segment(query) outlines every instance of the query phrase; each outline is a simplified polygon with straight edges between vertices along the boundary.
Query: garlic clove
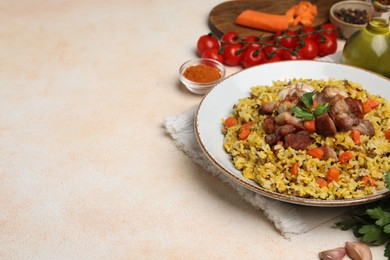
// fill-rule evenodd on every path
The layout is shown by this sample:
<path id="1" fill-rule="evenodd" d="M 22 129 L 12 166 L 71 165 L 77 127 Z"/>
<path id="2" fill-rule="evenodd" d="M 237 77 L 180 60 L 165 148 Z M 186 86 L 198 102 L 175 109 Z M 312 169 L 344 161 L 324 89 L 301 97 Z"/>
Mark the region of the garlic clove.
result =
<path id="1" fill-rule="evenodd" d="M 351 259 L 356 260 L 372 260 L 372 254 L 370 249 L 368 245 L 364 243 L 358 242 L 347 242 L 345 247 L 347 254 Z"/>
<path id="2" fill-rule="evenodd" d="M 320 252 L 319 255 L 320 259 L 323 260 L 339 260 L 343 259 L 343 258 L 346 254 L 346 249 L 343 247 L 338 247 L 340 248 L 336 248 Z"/>

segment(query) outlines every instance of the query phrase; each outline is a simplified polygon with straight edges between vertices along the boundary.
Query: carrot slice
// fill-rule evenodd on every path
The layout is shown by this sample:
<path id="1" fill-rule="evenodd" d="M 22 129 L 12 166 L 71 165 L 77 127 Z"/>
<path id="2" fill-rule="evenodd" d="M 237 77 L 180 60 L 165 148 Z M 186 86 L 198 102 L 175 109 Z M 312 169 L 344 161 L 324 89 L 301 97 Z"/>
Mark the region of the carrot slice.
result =
<path id="1" fill-rule="evenodd" d="M 327 179 L 330 181 L 337 181 L 339 180 L 340 170 L 334 167 L 332 167 L 328 170 L 327 175 Z"/>
<path id="2" fill-rule="evenodd" d="M 228 127 L 234 126 L 236 123 L 236 119 L 232 117 L 227 118 L 225 119 L 224 124 Z"/>
<path id="3" fill-rule="evenodd" d="M 353 156 L 352 152 L 348 151 L 347 151 L 343 153 L 339 156 L 339 162 L 341 163 L 345 163 L 352 159 L 353 157 Z"/>
<path id="4" fill-rule="evenodd" d="M 367 176 L 363 176 L 362 179 L 362 181 L 365 185 L 376 186 L 376 182 L 375 179 L 374 179 L 371 177 Z"/>
<path id="5" fill-rule="evenodd" d="M 236 19 L 236 24 L 242 25 L 247 27 L 273 32 L 277 32 L 282 31 L 288 28 L 289 24 L 288 23 L 288 19 L 286 15 L 282 15 L 272 14 L 261 12 L 253 10 L 244 10 Z"/>
<path id="6" fill-rule="evenodd" d="M 323 178 L 318 178 L 317 180 L 317 184 L 318 184 L 320 188 L 325 187 L 328 185 L 327 181 Z"/>
<path id="7" fill-rule="evenodd" d="M 290 172 L 292 175 L 296 175 L 298 172 L 298 163 L 296 162 L 294 163 L 293 163 L 291 167 Z"/>
<path id="8" fill-rule="evenodd" d="M 365 114 L 369 113 L 372 109 L 371 105 L 366 101 L 367 102 L 363 102 L 363 113 Z"/>
<path id="9" fill-rule="evenodd" d="M 390 140 L 390 128 L 386 130 L 385 133 L 385 138 L 388 140 Z"/>
<path id="10" fill-rule="evenodd" d="M 315 124 L 315 120 L 313 119 L 314 120 L 310 120 L 304 121 L 303 125 L 305 129 L 309 132 L 315 132 L 316 128 Z"/>
<path id="11" fill-rule="evenodd" d="M 310 149 L 306 152 L 313 157 L 320 159 L 322 158 L 324 153 L 322 149 L 320 148 L 314 148 Z"/>
<path id="12" fill-rule="evenodd" d="M 351 131 L 352 138 L 354 142 L 356 145 L 360 144 L 360 135 L 361 135 L 360 131 L 353 129 Z"/>
<path id="13" fill-rule="evenodd" d="M 370 105 L 371 108 L 375 108 L 379 106 L 380 104 L 381 103 L 377 101 L 370 98 L 368 98 L 365 103 L 368 103 L 366 104 Z"/>

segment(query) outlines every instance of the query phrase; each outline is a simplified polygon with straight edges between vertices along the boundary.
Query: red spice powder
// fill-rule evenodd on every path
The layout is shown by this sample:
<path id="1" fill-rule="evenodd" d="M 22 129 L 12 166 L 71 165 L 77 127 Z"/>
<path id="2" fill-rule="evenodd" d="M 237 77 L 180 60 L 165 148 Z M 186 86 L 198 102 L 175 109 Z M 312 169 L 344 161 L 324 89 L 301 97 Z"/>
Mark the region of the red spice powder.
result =
<path id="1" fill-rule="evenodd" d="M 189 80 L 200 83 L 208 83 L 212 82 L 221 78 L 221 72 L 217 69 L 208 65 L 203 64 L 199 64 L 199 65 L 190 66 L 184 71 L 183 76 L 187 78 Z"/>

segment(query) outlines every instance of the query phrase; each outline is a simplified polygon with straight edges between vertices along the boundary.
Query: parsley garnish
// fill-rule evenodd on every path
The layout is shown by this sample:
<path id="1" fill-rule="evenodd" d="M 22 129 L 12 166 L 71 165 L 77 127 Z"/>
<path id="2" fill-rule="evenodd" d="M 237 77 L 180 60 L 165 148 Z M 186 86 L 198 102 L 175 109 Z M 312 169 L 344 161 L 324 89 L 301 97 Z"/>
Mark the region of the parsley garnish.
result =
<path id="1" fill-rule="evenodd" d="M 301 119 L 302 121 L 306 121 L 315 119 L 316 116 L 320 116 L 321 115 L 329 110 L 329 105 L 328 103 L 324 104 L 318 104 L 313 110 L 314 100 L 314 96 L 319 92 L 315 91 L 312 91 L 314 92 L 308 92 L 304 94 L 300 97 L 300 99 L 304 106 L 296 106 L 292 108 L 292 110 L 297 118 Z"/>
<path id="2" fill-rule="evenodd" d="M 343 230 L 347 230 L 352 229 L 355 236 L 361 239 L 361 241 L 370 245 L 381 245 L 385 244 L 384 256 L 390 259 L 390 199 L 387 198 L 381 201 L 366 205 L 359 213 L 355 213 L 348 219 L 336 223 L 336 226 Z M 386 184 L 388 189 L 390 189 L 390 171 L 385 173 L 385 178 Z"/>

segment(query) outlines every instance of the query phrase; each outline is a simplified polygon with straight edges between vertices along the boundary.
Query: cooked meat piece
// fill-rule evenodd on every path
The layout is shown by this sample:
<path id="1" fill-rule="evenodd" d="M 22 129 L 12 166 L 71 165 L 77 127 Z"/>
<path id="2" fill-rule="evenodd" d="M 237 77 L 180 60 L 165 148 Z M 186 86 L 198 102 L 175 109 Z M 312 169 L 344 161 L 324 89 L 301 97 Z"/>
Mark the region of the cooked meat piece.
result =
<path id="1" fill-rule="evenodd" d="M 277 134 L 281 136 L 286 136 L 288 134 L 293 133 L 296 129 L 293 125 L 287 124 L 286 125 L 280 126 L 277 128 Z"/>
<path id="2" fill-rule="evenodd" d="M 295 95 L 295 96 L 299 97 L 306 93 L 314 91 L 314 89 L 309 85 L 303 82 L 300 82 L 295 85 L 289 85 L 280 90 L 278 94 L 279 98 L 282 100 L 286 99 L 287 96 L 291 96 L 291 97 Z"/>
<path id="3" fill-rule="evenodd" d="M 275 117 L 275 121 L 277 125 L 282 126 L 280 125 L 290 124 L 294 126 L 297 129 L 303 130 L 304 129 L 303 124 L 300 120 L 288 112 L 284 112 Z"/>
<path id="4" fill-rule="evenodd" d="M 361 120 L 359 124 L 353 127 L 352 129 L 358 130 L 362 135 L 367 135 L 371 137 L 375 135 L 375 129 L 370 121 L 366 120 Z"/>
<path id="5" fill-rule="evenodd" d="M 359 123 L 359 119 L 354 115 L 353 114 L 341 113 L 343 114 L 338 114 L 332 117 L 334 123 L 338 129 L 342 131 L 346 131 L 351 130 L 353 126 L 357 125 Z"/>
<path id="6" fill-rule="evenodd" d="M 317 133 L 326 137 L 329 136 L 333 136 L 336 134 L 337 130 L 335 125 L 333 121 L 330 117 L 328 113 L 325 113 L 321 115 L 317 117 L 316 116 L 315 124 Z"/>
<path id="7" fill-rule="evenodd" d="M 268 145 L 273 146 L 277 144 L 277 142 L 281 140 L 281 137 L 275 133 L 271 133 L 273 134 L 268 134 L 265 136 L 265 140 Z"/>
<path id="8" fill-rule="evenodd" d="M 342 113 L 348 113 L 349 111 L 349 107 L 345 100 L 346 99 L 342 96 L 337 94 L 332 99 L 331 104 L 329 110 L 330 116 Z"/>
<path id="9" fill-rule="evenodd" d="M 324 153 L 321 159 L 324 160 L 326 160 L 330 158 L 337 159 L 337 155 L 335 151 L 329 146 L 327 145 L 323 145 L 325 146 L 320 147 L 321 149 Z"/>
<path id="10" fill-rule="evenodd" d="M 268 134 L 275 133 L 276 129 L 277 126 L 276 126 L 274 118 L 272 116 L 268 116 L 264 119 L 263 123 L 263 127 L 264 131 Z"/>
<path id="11" fill-rule="evenodd" d="M 279 114 L 286 112 L 292 113 L 291 112 L 291 108 L 297 105 L 299 99 L 292 100 L 286 99 L 280 101 L 276 110 L 278 113 Z"/>
<path id="12" fill-rule="evenodd" d="M 349 108 L 349 111 L 357 117 L 359 118 L 363 118 L 364 115 L 363 110 L 363 106 L 362 101 L 358 99 L 354 99 L 350 97 L 348 97 L 344 99 Z"/>
<path id="13" fill-rule="evenodd" d="M 332 98 L 337 95 L 339 95 L 345 98 L 348 97 L 348 94 L 343 90 L 338 87 L 334 86 L 326 86 L 322 91 L 322 93 L 327 94 L 325 95 L 331 98 Z"/>
<path id="14" fill-rule="evenodd" d="M 285 141 L 285 144 L 290 147 L 297 150 L 306 150 L 307 148 L 311 143 L 309 132 L 305 131 L 301 131 L 297 133 L 292 133 L 287 135 L 284 137 Z"/>
<path id="15" fill-rule="evenodd" d="M 267 102 L 263 104 L 260 108 L 259 112 L 261 113 L 259 114 L 272 115 L 273 113 L 273 112 L 275 109 L 277 105 L 277 102 L 276 102 L 270 101 L 272 102 Z"/>
<path id="16" fill-rule="evenodd" d="M 332 98 L 327 96 L 325 93 L 321 92 L 319 93 L 317 93 L 314 98 L 317 103 L 320 104 L 324 104 L 329 103 L 332 99 Z"/>

